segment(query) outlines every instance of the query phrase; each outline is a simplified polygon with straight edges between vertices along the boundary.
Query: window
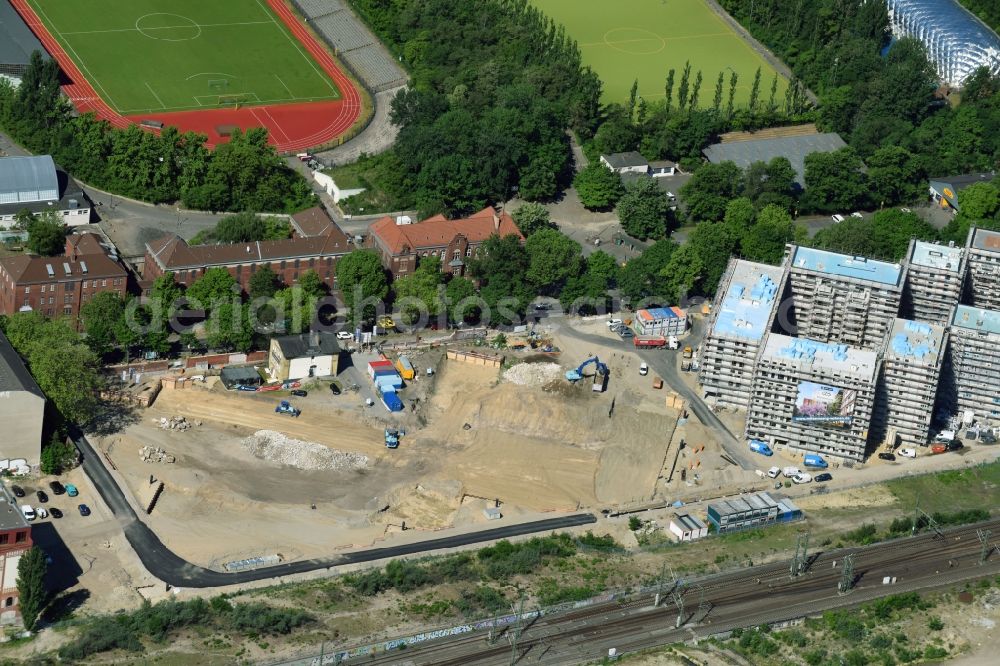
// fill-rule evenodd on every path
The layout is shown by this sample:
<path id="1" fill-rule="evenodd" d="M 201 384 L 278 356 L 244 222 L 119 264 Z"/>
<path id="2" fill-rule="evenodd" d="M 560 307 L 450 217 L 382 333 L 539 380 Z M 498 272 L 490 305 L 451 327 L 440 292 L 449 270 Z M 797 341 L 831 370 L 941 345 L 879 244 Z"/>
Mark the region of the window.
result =
<path id="1" fill-rule="evenodd" d="M 64 284 L 64 291 L 68 291 L 72 290 L 73 286 L 73 284 L 68 282 Z"/>
<path id="2" fill-rule="evenodd" d="M 0 534 L 0 545 L 9 543 L 9 535 L 5 533 L 4 534 Z"/>
<path id="3" fill-rule="evenodd" d="M 284 270 L 286 268 L 286 264 L 287 262 L 283 260 L 283 261 L 280 262 L 280 270 Z"/>
<path id="4" fill-rule="evenodd" d="M 55 300 L 55 298 L 53 297 L 49 297 L 48 302 L 50 305 L 54 304 Z"/>
<path id="5" fill-rule="evenodd" d="M 22 543 L 26 542 L 27 538 L 27 531 L 17 531 L 15 538 L 15 543 Z"/>
<path id="6" fill-rule="evenodd" d="M 313 268 L 315 264 L 315 258 L 310 258 L 308 264 L 310 268 Z"/>
<path id="7" fill-rule="evenodd" d="M 101 285 L 102 287 L 106 287 L 107 285 L 107 281 L 108 280 L 105 279 L 101 280 Z M 67 286 L 68 288 L 68 285 Z"/>
<path id="8" fill-rule="evenodd" d="M 70 307 L 64 307 L 63 312 L 64 315 L 71 315 L 72 313 L 72 308 Z"/>
<path id="9" fill-rule="evenodd" d="M 45 293 L 47 288 L 46 285 L 42 285 L 40 290 L 41 290 L 42 293 Z"/>
<path id="10" fill-rule="evenodd" d="M 459 260 L 461 252 L 459 251 L 461 250 L 455 250 L 454 253 L 454 260 Z"/>
<path id="11" fill-rule="evenodd" d="M 473 250 L 472 246 L 469 246 L 466 251 L 466 255 L 467 259 L 472 257 Z"/>
<path id="12" fill-rule="evenodd" d="M 25 287 L 24 289 L 24 293 L 27 294 L 31 293 L 30 292 L 30 287 Z"/>
<path id="13" fill-rule="evenodd" d="M 66 295 L 64 298 L 64 302 L 65 304 L 69 304 L 73 302 L 73 296 L 71 295 Z M 50 297 L 50 304 L 52 299 Z"/>

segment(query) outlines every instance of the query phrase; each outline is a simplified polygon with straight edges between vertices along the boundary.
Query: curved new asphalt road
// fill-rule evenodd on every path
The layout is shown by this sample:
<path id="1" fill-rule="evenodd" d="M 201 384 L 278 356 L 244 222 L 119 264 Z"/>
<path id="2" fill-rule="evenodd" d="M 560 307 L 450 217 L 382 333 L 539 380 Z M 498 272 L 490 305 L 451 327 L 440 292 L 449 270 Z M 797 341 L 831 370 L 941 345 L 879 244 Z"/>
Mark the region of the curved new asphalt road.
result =
<path id="1" fill-rule="evenodd" d="M 593 514 L 582 513 L 422 541 L 345 553 L 328 558 L 297 561 L 236 573 L 224 573 L 195 565 L 181 558 L 166 547 L 152 530 L 141 521 L 87 439 L 81 434 L 76 434 L 76 441 L 82 456 L 82 466 L 104 501 L 121 524 L 126 538 L 148 571 L 161 580 L 173 586 L 199 588 L 225 586 L 320 570 L 343 565 L 360 563 L 421 553 L 438 549 L 457 547 L 499 539 L 595 523 L 597 518 Z"/>

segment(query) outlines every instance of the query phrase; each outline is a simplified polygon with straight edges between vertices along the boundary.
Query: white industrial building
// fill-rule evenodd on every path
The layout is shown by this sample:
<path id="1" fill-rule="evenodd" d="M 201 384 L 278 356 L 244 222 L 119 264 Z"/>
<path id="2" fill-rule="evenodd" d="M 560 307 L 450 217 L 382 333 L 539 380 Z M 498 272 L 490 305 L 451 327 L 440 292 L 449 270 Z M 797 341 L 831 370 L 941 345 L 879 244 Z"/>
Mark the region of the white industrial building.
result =
<path id="1" fill-rule="evenodd" d="M 338 372 L 340 347 L 335 335 L 331 333 L 313 332 L 303 334 L 271 338 L 267 371 L 272 380 L 281 381 L 302 379 L 306 378 L 335 376 Z"/>
<path id="2" fill-rule="evenodd" d="M 13 225 L 17 214 L 26 210 L 34 214 L 52 211 L 59 215 L 67 225 L 74 226 L 90 223 L 91 206 L 80 188 L 63 172 L 57 169 L 50 155 L 0 158 L 0 227 L 9 228 Z"/>
<path id="3" fill-rule="evenodd" d="M 698 518 L 689 514 L 683 513 L 674 513 L 669 524 L 669 531 L 676 537 L 678 541 L 693 541 L 708 536 L 708 526 Z"/>
<path id="4" fill-rule="evenodd" d="M 27 466 L 36 468 L 40 461 L 45 405 L 46 399 L 43 393 L 6 337 L 0 332 L 0 421 L 3 425 L 4 434 L 0 441 L 0 461 L 5 469 Z"/>

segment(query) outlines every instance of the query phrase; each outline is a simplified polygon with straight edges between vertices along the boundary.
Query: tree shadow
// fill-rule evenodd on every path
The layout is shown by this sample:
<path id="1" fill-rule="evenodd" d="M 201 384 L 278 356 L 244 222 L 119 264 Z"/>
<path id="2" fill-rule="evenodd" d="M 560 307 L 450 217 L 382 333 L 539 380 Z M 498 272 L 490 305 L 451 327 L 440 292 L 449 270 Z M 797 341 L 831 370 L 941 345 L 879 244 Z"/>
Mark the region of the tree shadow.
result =
<path id="1" fill-rule="evenodd" d="M 53 598 L 45 609 L 42 614 L 42 621 L 46 624 L 53 624 L 65 620 L 71 619 L 76 610 L 82 607 L 90 597 L 91 593 L 88 589 L 83 588 L 57 595 Z"/>
<path id="2" fill-rule="evenodd" d="M 139 421 L 138 409 L 134 406 L 120 402 L 108 400 L 99 400 L 92 416 L 86 427 L 87 431 L 99 436 L 106 436 L 117 433 Z"/>

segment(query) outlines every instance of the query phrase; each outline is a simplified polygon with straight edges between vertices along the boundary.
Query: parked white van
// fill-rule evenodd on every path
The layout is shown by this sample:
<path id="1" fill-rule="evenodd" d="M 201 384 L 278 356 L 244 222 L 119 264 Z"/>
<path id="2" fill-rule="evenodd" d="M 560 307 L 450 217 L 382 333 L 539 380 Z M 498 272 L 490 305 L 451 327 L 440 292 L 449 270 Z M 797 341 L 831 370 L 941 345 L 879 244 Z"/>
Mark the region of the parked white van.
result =
<path id="1" fill-rule="evenodd" d="M 35 520 L 36 516 L 34 509 L 29 505 L 23 505 L 20 507 L 22 513 L 24 517 L 27 521 L 31 521 Z"/>

